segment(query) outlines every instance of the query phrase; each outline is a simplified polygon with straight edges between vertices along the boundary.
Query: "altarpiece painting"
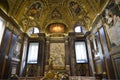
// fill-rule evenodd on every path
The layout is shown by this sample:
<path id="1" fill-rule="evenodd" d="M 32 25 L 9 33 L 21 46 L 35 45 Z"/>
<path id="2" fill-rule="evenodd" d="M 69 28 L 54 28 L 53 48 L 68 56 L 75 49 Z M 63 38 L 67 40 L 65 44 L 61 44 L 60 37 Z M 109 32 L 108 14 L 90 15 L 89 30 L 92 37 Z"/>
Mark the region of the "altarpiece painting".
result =
<path id="1" fill-rule="evenodd" d="M 53 58 L 53 69 L 64 69 L 65 67 L 65 44 L 63 43 L 50 43 L 50 57 Z"/>

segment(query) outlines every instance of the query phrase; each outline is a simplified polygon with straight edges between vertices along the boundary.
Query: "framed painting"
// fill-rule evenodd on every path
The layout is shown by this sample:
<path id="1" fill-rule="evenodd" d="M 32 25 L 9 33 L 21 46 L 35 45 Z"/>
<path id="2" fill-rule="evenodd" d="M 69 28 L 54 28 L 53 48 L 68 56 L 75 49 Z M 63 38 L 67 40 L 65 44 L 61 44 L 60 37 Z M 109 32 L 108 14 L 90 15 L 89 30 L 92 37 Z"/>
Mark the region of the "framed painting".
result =
<path id="1" fill-rule="evenodd" d="M 56 42 L 52 42 L 51 44 L 50 42 L 50 57 L 53 58 L 53 69 L 64 69 L 65 67 L 65 43 L 63 42 L 64 43 L 60 42 L 61 43 Z"/>
<path id="2" fill-rule="evenodd" d="M 15 47 L 14 47 L 15 46 L 15 43 L 17 39 L 17 35 L 16 34 L 12 34 L 12 39 L 10 45 L 9 53 L 8 55 L 10 58 L 13 58 L 14 57 L 13 55 L 14 55 L 14 49 Z M 14 48 L 13 47 L 14 47 Z"/>
<path id="3" fill-rule="evenodd" d="M 20 53 L 21 43 L 18 41 L 17 40 L 14 46 L 13 55 L 14 58 L 19 58 Z"/>
<path id="4" fill-rule="evenodd" d="M 21 44 L 21 39 L 22 41 L 21 36 L 17 35 L 16 34 L 16 38 L 13 48 L 13 58 L 15 58 L 19 59 L 20 58 L 20 54 Z"/>

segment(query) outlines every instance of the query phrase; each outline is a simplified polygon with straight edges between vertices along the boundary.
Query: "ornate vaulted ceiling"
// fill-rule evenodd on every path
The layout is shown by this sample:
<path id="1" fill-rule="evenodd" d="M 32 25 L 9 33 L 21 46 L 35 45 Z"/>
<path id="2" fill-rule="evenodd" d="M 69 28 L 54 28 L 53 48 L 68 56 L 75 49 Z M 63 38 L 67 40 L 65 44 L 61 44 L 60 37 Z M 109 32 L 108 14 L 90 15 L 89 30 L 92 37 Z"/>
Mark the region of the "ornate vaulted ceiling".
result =
<path id="1" fill-rule="evenodd" d="M 84 27 L 85 27 L 86 30 L 90 30 L 90 29 L 96 18 L 102 11 L 106 5 L 109 1 L 110 0 L 2 0 L 4 1 L 0 1 L 1 7 L 8 15 L 9 16 L 10 16 L 21 26 L 21 30 L 25 32 L 30 28 L 33 27 L 37 27 L 43 32 L 49 32 L 48 28 L 50 28 L 49 25 L 53 24 L 57 24 L 57 23 L 66 25 L 65 26 L 65 32 L 68 32 L 73 31 L 74 26 L 76 25 L 80 25 Z M 5 6 L 6 5 L 8 6 Z"/>

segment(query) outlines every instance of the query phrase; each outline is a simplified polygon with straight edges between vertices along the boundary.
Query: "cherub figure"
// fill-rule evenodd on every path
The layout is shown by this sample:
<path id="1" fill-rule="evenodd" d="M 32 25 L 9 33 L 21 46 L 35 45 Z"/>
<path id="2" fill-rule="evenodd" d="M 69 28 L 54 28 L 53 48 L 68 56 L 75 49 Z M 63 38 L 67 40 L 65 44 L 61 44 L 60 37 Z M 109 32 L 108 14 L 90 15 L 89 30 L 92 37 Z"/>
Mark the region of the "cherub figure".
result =
<path id="1" fill-rule="evenodd" d="M 53 70 L 53 58 L 51 56 L 49 59 L 49 69 L 52 70 Z"/>

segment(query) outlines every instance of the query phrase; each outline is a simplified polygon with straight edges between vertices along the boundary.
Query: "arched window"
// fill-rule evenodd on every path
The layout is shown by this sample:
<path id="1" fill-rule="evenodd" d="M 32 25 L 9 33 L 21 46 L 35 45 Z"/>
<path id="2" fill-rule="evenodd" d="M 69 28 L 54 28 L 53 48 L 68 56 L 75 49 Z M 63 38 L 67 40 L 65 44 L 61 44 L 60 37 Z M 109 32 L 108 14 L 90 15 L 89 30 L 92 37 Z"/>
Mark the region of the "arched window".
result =
<path id="1" fill-rule="evenodd" d="M 81 26 L 77 26 L 74 28 L 74 32 L 79 33 L 84 33 L 85 35 L 86 31 L 85 28 Z"/>
<path id="2" fill-rule="evenodd" d="M 76 26 L 74 29 L 74 31 L 78 33 L 81 32 L 82 32 L 82 27 L 80 26 Z"/>
<path id="3" fill-rule="evenodd" d="M 29 34 L 27 35 L 36 34 L 40 32 L 38 28 L 36 27 L 32 27 L 34 28 L 30 28 L 27 33 Z"/>

